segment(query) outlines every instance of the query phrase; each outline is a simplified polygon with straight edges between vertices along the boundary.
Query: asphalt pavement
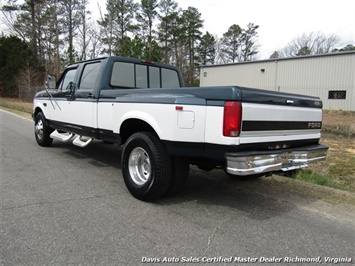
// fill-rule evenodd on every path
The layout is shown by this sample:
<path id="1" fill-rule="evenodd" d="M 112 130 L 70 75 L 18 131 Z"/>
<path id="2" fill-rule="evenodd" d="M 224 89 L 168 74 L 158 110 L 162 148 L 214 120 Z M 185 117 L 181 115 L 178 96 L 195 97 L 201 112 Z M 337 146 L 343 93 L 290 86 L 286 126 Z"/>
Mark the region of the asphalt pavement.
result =
<path id="1" fill-rule="evenodd" d="M 234 265 L 245 263 L 249 265 L 322 264 L 331 265 L 340 260 L 345 261 L 343 265 L 353 265 L 355 261 L 355 222 L 343 215 L 337 215 L 340 205 L 332 205 L 310 198 L 299 199 L 283 187 L 277 188 L 263 179 L 247 182 L 240 182 L 229 179 L 222 171 L 203 172 L 192 168 L 186 189 L 179 195 L 162 198 L 150 203 L 139 201 L 130 195 L 123 182 L 120 166 L 121 148 L 95 141 L 86 148 L 80 148 L 68 143 L 54 141 L 52 147 L 44 148 L 37 145 L 33 131 L 33 121 L 0 110 L 0 146 L 1 150 L 0 177 L 0 265 L 216 265 Z M 317 207 L 325 204 L 327 208 Z"/>

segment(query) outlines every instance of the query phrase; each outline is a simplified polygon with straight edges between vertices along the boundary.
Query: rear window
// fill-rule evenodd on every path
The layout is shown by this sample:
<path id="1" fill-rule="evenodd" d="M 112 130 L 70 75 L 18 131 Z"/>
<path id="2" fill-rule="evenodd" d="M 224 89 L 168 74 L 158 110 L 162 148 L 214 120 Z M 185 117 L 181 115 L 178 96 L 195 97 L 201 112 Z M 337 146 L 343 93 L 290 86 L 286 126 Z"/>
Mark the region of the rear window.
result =
<path id="1" fill-rule="evenodd" d="M 167 88 L 180 87 L 179 76 L 177 71 L 170 69 L 162 68 L 154 66 L 137 64 L 125 62 L 115 62 L 112 69 L 110 84 L 112 87 L 119 88 Z"/>

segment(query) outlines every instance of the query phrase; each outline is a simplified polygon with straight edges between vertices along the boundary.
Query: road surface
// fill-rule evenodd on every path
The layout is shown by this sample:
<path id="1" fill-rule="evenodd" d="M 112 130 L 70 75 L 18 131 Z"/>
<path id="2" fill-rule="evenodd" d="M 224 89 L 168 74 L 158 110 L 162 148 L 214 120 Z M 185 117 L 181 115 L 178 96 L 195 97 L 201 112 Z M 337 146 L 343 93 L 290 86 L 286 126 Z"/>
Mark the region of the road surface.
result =
<path id="1" fill-rule="evenodd" d="M 182 194 L 157 200 L 150 203 L 142 202 L 132 197 L 127 190 L 122 179 L 120 167 L 121 148 L 96 141 L 83 149 L 70 144 L 54 141 L 51 148 L 39 147 L 35 141 L 32 121 L 0 110 L 0 145 L 1 149 L 0 206 L 0 265 L 127 265 L 157 265 L 236 265 L 247 261 L 249 265 L 302 264 L 312 265 L 320 262 L 331 265 L 338 260 L 347 261 L 346 265 L 355 264 L 355 210 L 353 205 L 320 200 L 299 190 L 314 190 L 310 185 L 284 178 L 272 177 L 245 182 L 231 180 L 221 171 L 203 172 L 193 168 L 186 188 Z M 318 188 L 321 193 L 339 195 L 335 190 Z"/>

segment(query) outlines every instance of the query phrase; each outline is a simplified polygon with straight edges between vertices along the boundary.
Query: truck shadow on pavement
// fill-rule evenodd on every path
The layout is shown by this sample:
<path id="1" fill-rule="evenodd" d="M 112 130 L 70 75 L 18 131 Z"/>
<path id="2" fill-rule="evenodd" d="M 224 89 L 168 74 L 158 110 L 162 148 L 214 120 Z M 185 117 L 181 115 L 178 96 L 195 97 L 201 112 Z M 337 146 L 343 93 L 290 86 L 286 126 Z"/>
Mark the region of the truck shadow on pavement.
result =
<path id="1" fill-rule="evenodd" d="M 277 194 L 272 196 L 266 195 L 261 192 L 261 189 L 265 190 L 272 189 L 265 184 L 264 179 L 248 180 L 234 180 L 225 174 L 223 170 L 214 170 L 210 172 L 205 172 L 192 166 L 190 169 L 190 176 L 188 181 L 184 190 L 179 194 L 161 199 L 157 204 L 169 205 L 182 204 L 180 203 L 195 201 L 196 204 L 212 206 L 218 214 L 218 208 L 225 208 L 230 209 L 230 213 L 237 210 L 250 218 L 257 220 L 264 220 L 272 218 L 276 216 L 282 215 L 294 209 L 296 205 L 286 201 L 277 198 Z"/>
<path id="2" fill-rule="evenodd" d="M 231 179 L 225 174 L 223 170 L 214 170 L 210 172 L 203 171 L 193 166 L 190 166 L 190 175 L 185 188 L 178 194 L 160 198 L 151 202 L 154 206 L 174 205 L 174 208 L 182 208 L 178 206 L 188 205 L 207 206 L 209 212 L 221 213 L 222 216 L 228 208 L 233 214 L 240 213 L 256 220 L 265 220 L 288 213 L 297 207 L 296 203 L 291 200 L 287 199 L 288 191 L 283 191 L 282 188 L 275 191 L 275 186 L 265 181 L 268 177 L 252 180 L 246 180 L 240 181 Z M 84 149 L 69 144 L 57 142 L 53 143 L 54 148 L 60 148 L 64 156 L 76 158 L 75 160 L 82 159 L 87 161 L 87 163 L 96 167 L 112 167 L 118 173 L 114 175 L 116 179 L 110 181 L 116 183 L 119 190 L 120 194 L 127 194 L 127 197 L 132 197 L 127 190 L 122 179 L 120 170 L 121 148 L 114 145 L 106 144 L 100 141 L 96 141 Z M 145 204 L 137 200 L 137 204 Z M 279 193 L 284 194 L 279 198 Z M 183 212 L 191 213 L 187 210 Z M 308 202 L 313 199 L 307 199 Z"/>
<path id="3" fill-rule="evenodd" d="M 116 145 L 112 144 L 107 144 L 103 142 L 99 141 L 95 141 L 87 147 L 83 148 L 77 147 L 69 143 L 63 143 L 55 141 L 52 146 L 54 148 L 61 148 L 65 156 L 69 156 L 75 159 L 86 159 L 91 164 L 95 166 L 102 167 L 113 167 L 120 170 L 121 164 L 120 166 L 121 156 L 121 148 Z"/>

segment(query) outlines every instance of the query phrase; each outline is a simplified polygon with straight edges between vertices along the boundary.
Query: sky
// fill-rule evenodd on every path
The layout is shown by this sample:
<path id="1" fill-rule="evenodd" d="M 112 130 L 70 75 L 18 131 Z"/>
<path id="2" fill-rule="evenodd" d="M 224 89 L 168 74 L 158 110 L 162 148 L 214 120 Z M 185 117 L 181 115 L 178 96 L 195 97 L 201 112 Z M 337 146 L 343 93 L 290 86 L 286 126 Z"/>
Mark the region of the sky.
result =
<path id="1" fill-rule="evenodd" d="M 349 44 L 355 45 L 355 0 L 175 0 L 181 9 L 186 9 L 190 6 L 197 8 L 204 22 L 203 34 L 207 31 L 219 38 L 221 38 L 231 25 L 236 24 L 245 29 L 248 23 L 252 23 L 259 25 L 257 43 L 259 46 L 259 54 L 257 59 L 267 59 L 274 51 L 283 49 L 290 42 L 304 33 L 308 34 L 312 32 L 323 32 L 325 35 L 336 34 L 340 40 L 338 48 L 342 48 Z M 89 10 L 93 12 L 92 17 L 99 20 L 99 13 L 98 2 L 104 14 L 105 10 L 106 0 L 89 0 Z M 141 0 L 133 0 L 137 3 Z M 0 0 L 1 4 L 5 0 Z"/>
<path id="2" fill-rule="evenodd" d="M 336 34 L 340 39 L 339 47 L 343 47 L 349 44 L 355 45 L 355 0 L 220 0 L 216 1 L 208 0 L 178 0 L 179 6 L 185 9 L 189 6 L 196 7 L 202 15 L 204 22 L 204 30 L 222 37 L 223 33 L 226 32 L 231 25 L 237 24 L 243 28 L 249 23 L 253 23 L 259 25 L 258 34 L 258 40 L 260 55 L 260 59 L 267 59 L 275 50 L 279 50 L 286 46 L 289 42 L 305 33 L 316 32 L 322 32 L 327 35 Z"/>
<path id="3" fill-rule="evenodd" d="M 249 23 L 253 23 L 259 26 L 258 33 L 259 55 L 259 59 L 267 59 L 275 50 L 279 50 L 286 46 L 289 42 L 305 33 L 317 32 L 321 32 L 327 35 L 335 34 L 340 38 L 339 49 L 349 44 L 355 45 L 355 0 L 175 0 L 182 9 L 186 9 L 190 6 L 194 7 L 198 9 L 204 22 L 204 26 L 203 33 L 207 31 L 221 38 L 231 25 L 237 24 L 243 28 Z M 98 13 L 97 3 L 99 2 L 104 11 L 106 1 L 90 0 L 90 6 L 94 12 L 94 15 Z"/>

